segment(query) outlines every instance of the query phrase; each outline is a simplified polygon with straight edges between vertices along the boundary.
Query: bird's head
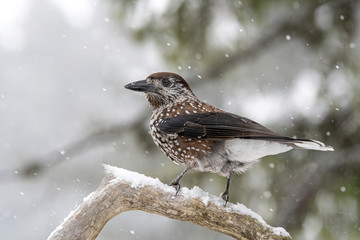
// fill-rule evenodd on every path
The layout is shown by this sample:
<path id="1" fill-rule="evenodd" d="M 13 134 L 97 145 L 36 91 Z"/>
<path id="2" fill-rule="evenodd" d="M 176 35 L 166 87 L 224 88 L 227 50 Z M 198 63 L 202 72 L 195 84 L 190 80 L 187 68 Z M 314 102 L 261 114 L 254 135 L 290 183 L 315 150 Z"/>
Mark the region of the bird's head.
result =
<path id="1" fill-rule="evenodd" d="M 160 107 L 176 102 L 196 99 L 194 94 L 185 80 L 179 75 L 174 73 L 164 72 L 158 72 L 150 75 L 144 80 L 142 80 L 130 83 L 125 86 L 126 89 L 142 92 L 144 92 L 147 99 L 150 104 L 154 110 Z"/>

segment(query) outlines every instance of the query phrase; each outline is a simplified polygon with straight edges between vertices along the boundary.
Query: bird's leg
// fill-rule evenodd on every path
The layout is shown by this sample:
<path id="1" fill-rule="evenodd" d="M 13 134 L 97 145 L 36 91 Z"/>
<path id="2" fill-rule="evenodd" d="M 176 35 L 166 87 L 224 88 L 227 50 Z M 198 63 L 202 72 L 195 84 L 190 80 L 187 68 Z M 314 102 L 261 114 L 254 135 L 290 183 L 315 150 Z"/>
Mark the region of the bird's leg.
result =
<path id="1" fill-rule="evenodd" d="M 224 206 L 226 206 L 227 203 L 229 199 L 229 190 L 230 182 L 231 174 L 230 172 L 227 179 L 226 188 L 226 189 L 224 193 L 223 193 L 221 197 L 222 197 L 222 198 L 225 202 Z"/>
<path id="2" fill-rule="evenodd" d="M 185 170 L 178 175 L 170 184 L 170 186 L 173 186 L 175 188 L 176 192 L 175 196 L 176 195 L 177 195 L 180 189 L 180 185 L 179 182 L 181 178 L 185 175 L 185 173 L 193 167 L 194 166 L 191 165 L 187 166 Z"/>

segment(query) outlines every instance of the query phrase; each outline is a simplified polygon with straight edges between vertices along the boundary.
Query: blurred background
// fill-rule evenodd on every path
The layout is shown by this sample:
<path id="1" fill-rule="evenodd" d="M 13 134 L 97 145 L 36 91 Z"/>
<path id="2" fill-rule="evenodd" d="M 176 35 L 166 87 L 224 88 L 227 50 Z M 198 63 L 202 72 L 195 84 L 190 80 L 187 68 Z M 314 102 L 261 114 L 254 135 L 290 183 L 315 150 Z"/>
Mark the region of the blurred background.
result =
<path id="1" fill-rule="evenodd" d="M 336 152 L 293 151 L 272 157 L 267 157 L 244 174 L 233 176 L 229 201 L 242 203 L 261 215 L 270 224 L 286 228 L 295 239 L 360 239 L 360 72 L 360 1 L 352 0 L 288 0 L 268 1 L 254 0 L 230 1 L 110 0 L 66 0 L 0 0 L 0 228 L 1 236 L 7 239 L 45 239 L 87 195 L 96 189 L 104 175 L 103 164 L 109 164 L 158 178 L 165 183 L 171 182 L 184 168 L 170 162 L 155 146 L 148 132 L 151 110 L 143 96 L 122 88 L 127 83 L 144 78 L 153 72 L 162 71 L 176 72 L 187 80 L 199 98 L 222 109 L 250 118 L 284 135 L 316 139 L 334 147 Z M 226 236 L 191 224 L 141 212 L 135 211 L 122 214 L 109 221 L 97 239 L 231 239 Z M 182 186 L 191 188 L 196 185 L 215 195 L 221 195 L 227 179 L 213 174 L 191 171 L 182 179 Z"/>

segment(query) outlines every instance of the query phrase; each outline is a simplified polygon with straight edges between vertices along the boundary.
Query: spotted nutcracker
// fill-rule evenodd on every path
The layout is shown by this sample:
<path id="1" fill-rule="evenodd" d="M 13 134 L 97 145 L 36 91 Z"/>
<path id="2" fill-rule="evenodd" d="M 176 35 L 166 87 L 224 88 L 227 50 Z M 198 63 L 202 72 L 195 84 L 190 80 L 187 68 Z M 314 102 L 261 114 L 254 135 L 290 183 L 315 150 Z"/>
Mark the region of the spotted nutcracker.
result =
<path id="1" fill-rule="evenodd" d="M 199 100 L 194 94 L 185 80 L 180 76 L 174 73 L 164 72 L 159 72 L 150 75 L 144 80 L 128 83 L 125 88 L 144 93 L 153 111 L 150 123 L 150 132 L 155 143 L 173 162 L 184 164 L 186 168 L 170 185 L 174 186 L 178 194 L 180 187 L 179 181 L 189 169 L 216 173 L 227 178 L 226 191 L 221 195 L 227 204 L 231 173 L 242 173 L 261 157 L 272 155 L 288 151 L 294 148 L 299 149 L 307 149 L 323 151 L 333 151 L 332 147 L 315 140 L 305 139 L 297 139 L 280 135 L 249 119 L 230 113 L 226 112 Z"/>

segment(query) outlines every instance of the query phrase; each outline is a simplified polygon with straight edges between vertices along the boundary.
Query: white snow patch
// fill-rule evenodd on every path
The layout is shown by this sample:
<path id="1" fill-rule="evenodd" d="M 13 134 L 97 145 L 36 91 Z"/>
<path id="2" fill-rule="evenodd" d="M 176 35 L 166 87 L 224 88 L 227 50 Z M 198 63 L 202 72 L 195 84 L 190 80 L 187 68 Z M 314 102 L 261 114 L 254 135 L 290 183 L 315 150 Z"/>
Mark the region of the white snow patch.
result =
<path id="1" fill-rule="evenodd" d="M 231 203 L 228 202 L 225 208 L 227 212 L 232 212 L 250 216 L 250 217 L 258 220 L 258 222 L 262 224 L 265 228 L 269 228 L 275 234 L 281 236 L 285 236 L 290 237 L 290 234 L 284 229 L 280 227 L 273 227 L 267 224 L 266 223 L 261 216 L 251 210 L 244 205 L 239 203 L 235 204 Z M 190 198 L 200 198 L 200 199 L 207 207 L 209 203 L 210 203 L 214 204 L 219 207 L 223 207 L 224 205 L 224 200 L 221 198 L 204 191 L 198 187 L 196 186 L 189 190 L 188 188 L 184 187 L 180 189 L 179 195 Z"/>
<path id="2" fill-rule="evenodd" d="M 280 227 L 272 227 L 271 230 L 274 234 L 279 236 L 290 237 L 290 235 L 284 228 Z"/>
<path id="3" fill-rule="evenodd" d="M 194 186 L 193 188 L 189 190 L 189 189 L 185 187 L 181 188 L 179 194 L 180 194 L 186 198 L 198 198 L 203 202 L 205 206 L 208 206 L 208 204 L 210 200 L 213 202 L 214 199 L 211 199 L 211 196 L 208 192 L 203 191 L 202 189 L 197 186 Z"/>
<path id="4" fill-rule="evenodd" d="M 83 198 L 83 202 L 85 202 L 93 200 L 94 196 L 95 196 L 95 192 L 90 193 L 88 196 L 87 196 Z"/>
<path id="5" fill-rule="evenodd" d="M 168 185 L 163 184 L 158 178 L 151 178 L 139 173 L 116 167 L 104 164 L 104 167 L 106 172 L 111 174 L 116 178 L 111 181 L 113 183 L 119 181 L 123 181 L 130 182 L 132 188 L 137 188 L 147 186 L 152 186 L 152 187 L 161 189 L 166 192 L 171 192 L 175 193 L 175 189 L 172 187 Z"/>
<path id="6" fill-rule="evenodd" d="M 258 220 L 258 222 L 262 224 L 265 228 L 269 228 L 275 234 L 281 236 L 286 236 L 290 237 L 290 234 L 284 229 L 280 227 L 273 227 L 267 224 L 266 223 L 261 216 L 251 210 L 244 205 L 239 203 L 235 204 L 228 202 L 225 208 L 227 212 L 232 212 L 250 216 L 250 217 Z M 196 186 L 191 189 L 184 187 L 180 189 L 179 195 L 183 196 L 186 198 L 199 198 L 204 204 L 206 207 L 210 203 L 214 204 L 219 207 L 224 207 L 224 200 L 221 198 L 204 191 Z"/>
<path id="7" fill-rule="evenodd" d="M 262 218 L 261 216 L 254 212 L 250 209 L 245 206 L 245 205 L 238 203 L 236 204 L 228 203 L 226 209 L 229 212 L 235 212 L 239 213 L 243 215 L 247 215 L 251 217 L 252 218 L 256 219 L 265 227 L 270 227 L 270 226 L 266 224 L 266 223 Z"/>
<path id="8" fill-rule="evenodd" d="M 235 204 L 229 203 L 227 205 L 227 211 L 232 212 L 237 212 L 244 215 L 247 215 L 253 218 L 258 220 L 265 228 L 269 228 L 274 234 L 281 236 L 285 236 L 290 237 L 290 234 L 284 229 L 280 227 L 273 227 L 267 224 L 266 223 L 261 216 L 251 210 L 244 205 L 239 203 Z"/>

